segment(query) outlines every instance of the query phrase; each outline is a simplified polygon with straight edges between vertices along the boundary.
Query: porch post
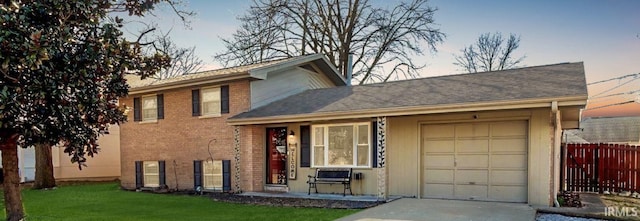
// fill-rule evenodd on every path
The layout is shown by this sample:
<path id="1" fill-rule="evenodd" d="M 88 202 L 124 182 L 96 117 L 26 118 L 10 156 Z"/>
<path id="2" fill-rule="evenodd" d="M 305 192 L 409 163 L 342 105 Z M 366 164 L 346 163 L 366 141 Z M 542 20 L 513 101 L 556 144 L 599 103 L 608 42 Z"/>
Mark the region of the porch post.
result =
<path id="1" fill-rule="evenodd" d="M 388 196 L 387 189 L 387 185 L 386 162 L 386 116 L 381 117 L 377 117 L 377 127 L 378 125 L 377 132 L 377 160 L 378 166 L 377 164 L 378 186 L 378 200 L 386 200 Z"/>
<path id="2" fill-rule="evenodd" d="M 240 163 L 240 155 L 241 151 L 240 138 L 240 126 L 234 126 L 234 156 L 235 160 L 234 167 L 234 187 L 233 192 L 239 193 L 243 190 L 241 190 Z"/>

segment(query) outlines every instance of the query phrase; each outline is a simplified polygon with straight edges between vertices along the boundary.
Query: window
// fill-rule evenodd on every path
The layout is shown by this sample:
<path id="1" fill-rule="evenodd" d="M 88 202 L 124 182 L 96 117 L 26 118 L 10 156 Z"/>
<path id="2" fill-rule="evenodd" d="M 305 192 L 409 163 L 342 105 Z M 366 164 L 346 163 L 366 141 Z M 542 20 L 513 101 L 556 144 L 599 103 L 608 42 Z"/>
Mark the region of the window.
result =
<path id="1" fill-rule="evenodd" d="M 144 161 L 143 164 L 144 187 L 159 187 L 160 185 L 159 172 L 159 165 L 158 161 Z"/>
<path id="2" fill-rule="evenodd" d="M 202 114 L 203 116 L 212 115 L 220 115 L 221 113 L 221 97 L 220 88 L 207 88 L 201 90 L 201 94 L 202 98 L 201 100 Z"/>
<path id="3" fill-rule="evenodd" d="M 213 161 L 207 160 L 209 161 L 203 161 L 202 165 L 203 169 L 203 172 L 204 188 L 207 189 L 222 190 L 223 186 L 222 167 L 222 161 Z"/>
<path id="4" fill-rule="evenodd" d="M 316 125 L 312 126 L 312 167 L 370 167 L 370 153 L 371 149 L 370 140 L 370 123 L 359 123 L 357 124 Z"/>
<path id="5" fill-rule="evenodd" d="M 221 114 L 225 114 L 229 113 L 230 102 L 229 97 L 229 85 L 223 85 L 219 87 L 202 88 L 192 89 L 192 116 L 205 116 L 209 117 L 214 116 L 221 116 Z"/>
<path id="6" fill-rule="evenodd" d="M 156 96 L 144 96 L 146 97 L 142 97 L 142 120 L 145 121 L 150 121 L 157 120 L 158 118 L 158 112 L 157 107 L 158 105 Z"/>

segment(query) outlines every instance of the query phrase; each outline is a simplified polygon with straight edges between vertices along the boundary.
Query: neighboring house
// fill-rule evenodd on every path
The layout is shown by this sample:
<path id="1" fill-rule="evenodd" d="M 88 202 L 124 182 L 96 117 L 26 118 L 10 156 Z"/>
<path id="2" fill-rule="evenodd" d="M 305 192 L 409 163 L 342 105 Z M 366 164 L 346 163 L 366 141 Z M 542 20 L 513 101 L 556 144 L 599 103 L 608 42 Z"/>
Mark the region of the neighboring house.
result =
<path id="1" fill-rule="evenodd" d="M 128 81 L 130 87 L 129 96 L 120 100 L 121 104 L 129 107 L 128 122 L 121 125 L 121 186 L 126 189 L 147 189 L 164 188 L 184 190 L 202 189 L 206 191 L 231 190 L 231 184 L 239 185 L 238 181 L 231 181 L 231 171 L 237 171 L 241 166 L 248 171 L 242 178 L 244 183 L 256 182 L 262 184 L 264 180 L 257 180 L 249 171 L 261 171 L 265 160 L 255 161 L 243 161 L 237 154 L 243 141 L 257 142 L 264 138 L 264 131 L 255 135 L 239 131 L 225 122 L 230 117 L 266 105 L 274 101 L 311 89 L 332 87 L 345 85 L 345 81 L 323 55 L 315 54 L 250 65 L 200 72 L 163 80 L 149 79 L 141 80 L 137 77 L 130 77 Z M 242 132 L 243 138 L 237 137 Z M 242 146 L 251 144 L 244 142 Z"/>
<path id="2" fill-rule="evenodd" d="M 590 143 L 587 140 L 583 139 L 580 135 L 580 130 L 578 129 L 572 129 L 570 130 L 564 130 L 563 133 L 563 138 L 562 143 L 582 144 L 585 144 Z"/>
<path id="3" fill-rule="evenodd" d="M 100 150 L 94 157 L 87 157 L 86 166 L 80 170 L 77 163 L 71 163 L 71 157 L 59 147 L 52 147 L 52 160 L 55 180 L 65 181 L 87 181 L 114 180 L 120 178 L 120 142 L 119 127 L 116 125 L 109 128 L 110 133 L 100 137 L 98 143 Z M 18 148 L 19 170 L 20 178 L 21 182 L 29 182 L 35 180 L 35 149 L 32 147 L 28 148 Z"/>
<path id="4" fill-rule="evenodd" d="M 586 142 L 578 142 L 581 140 L 567 139 L 567 143 L 606 143 L 619 144 L 640 145 L 640 117 L 635 117 L 596 117 L 583 119 L 580 124 L 580 129 L 569 131 L 569 135 L 575 135 Z M 571 136 L 567 136 L 566 138 L 571 138 Z"/>
<path id="5" fill-rule="evenodd" d="M 116 125 L 111 125 L 109 129 L 109 133 L 99 137 L 98 142 L 99 148 L 99 152 L 92 157 L 87 156 L 87 160 L 81 170 L 78 167 L 78 163 L 71 163 L 70 156 L 61 148 L 54 147 L 52 152 L 53 158 L 54 174 L 55 180 L 76 181 L 78 180 L 87 181 L 115 180 L 120 178 L 120 126 Z"/>
<path id="6" fill-rule="evenodd" d="M 275 191 L 308 192 L 307 175 L 314 174 L 314 168 L 347 167 L 362 175 L 360 180 L 353 180 L 352 187 L 355 194 L 376 195 L 383 199 L 392 196 L 456 199 L 526 203 L 539 206 L 552 206 L 559 183 L 561 130 L 578 128 L 580 109 L 586 105 L 587 89 L 583 63 L 563 63 L 499 71 L 426 78 L 357 86 L 346 86 L 309 90 L 267 104 L 236 115 L 226 120 L 235 128 L 226 127 L 222 130 L 207 126 L 183 128 L 148 129 L 138 135 L 143 142 L 154 142 L 150 136 L 159 133 L 166 136 L 161 142 L 204 131 L 216 136 L 228 136 L 233 132 L 233 139 L 218 143 L 225 147 L 235 147 L 224 153 L 225 158 L 232 158 L 236 166 L 229 171 L 233 191 Z M 150 144 L 144 149 L 162 153 L 158 158 L 171 158 L 182 155 L 193 155 L 193 150 L 206 154 L 201 146 L 206 146 L 203 138 L 197 145 L 161 146 Z M 321 193 L 343 193 L 342 185 L 319 185 Z M 132 159 L 143 159 L 144 152 L 122 164 L 132 165 L 122 171 L 134 171 Z M 186 158 L 176 163 L 186 168 L 189 163 Z M 183 174 L 178 180 L 190 180 L 191 175 Z M 155 124 L 125 125 L 139 127 Z"/>

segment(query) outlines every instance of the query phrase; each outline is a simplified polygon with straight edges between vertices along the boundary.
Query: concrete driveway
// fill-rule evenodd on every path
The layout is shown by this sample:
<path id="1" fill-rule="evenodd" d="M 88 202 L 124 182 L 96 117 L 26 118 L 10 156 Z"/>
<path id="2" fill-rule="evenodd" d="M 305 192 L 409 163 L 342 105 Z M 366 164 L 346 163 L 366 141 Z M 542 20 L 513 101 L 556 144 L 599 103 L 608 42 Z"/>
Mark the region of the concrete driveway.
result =
<path id="1" fill-rule="evenodd" d="M 486 202 L 451 200 L 403 198 L 376 207 L 370 208 L 349 216 L 337 220 L 342 221 L 406 221 L 411 220 L 415 221 L 424 220 L 445 221 L 449 220 L 462 221 L 486 221 L 493 220 L 500 221 L 504 220 L 511 221 L 530 221 L 535 220 L 535 209 L 525 204 Z"/>

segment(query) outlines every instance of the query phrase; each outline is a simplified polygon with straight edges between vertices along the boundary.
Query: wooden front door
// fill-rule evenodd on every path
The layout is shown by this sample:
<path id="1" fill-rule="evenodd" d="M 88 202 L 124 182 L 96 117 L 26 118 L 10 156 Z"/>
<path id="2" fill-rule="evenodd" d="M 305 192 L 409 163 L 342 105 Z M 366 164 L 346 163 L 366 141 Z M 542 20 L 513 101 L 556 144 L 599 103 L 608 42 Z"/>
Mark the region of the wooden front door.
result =
<path id="1" fill-rule="evenodd" d="M 287 185 L 287 127 L 279 127 L 277 128 L 267 128 L 267 138 L 266 145 L 267 143 L 266 151 L 267 158 L 266 166 L 267 164 L 266 173 L 266 184 L 270 184 Z"/>

